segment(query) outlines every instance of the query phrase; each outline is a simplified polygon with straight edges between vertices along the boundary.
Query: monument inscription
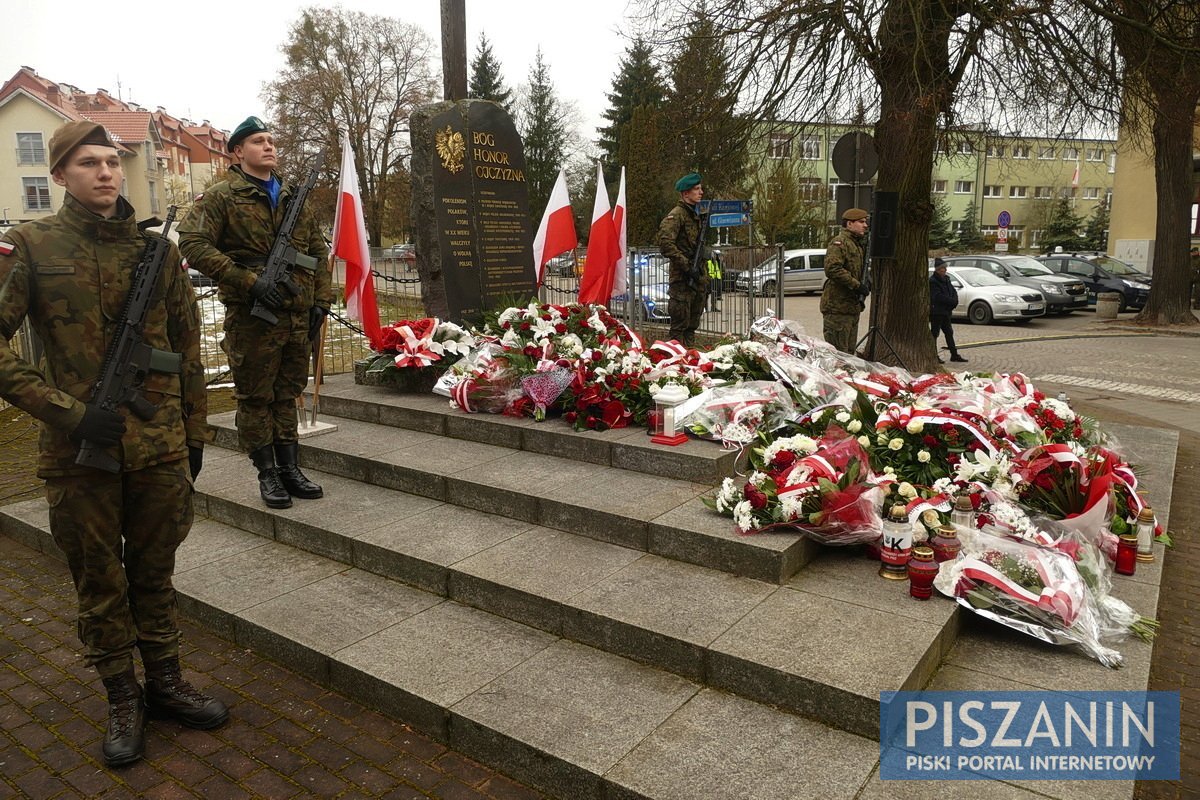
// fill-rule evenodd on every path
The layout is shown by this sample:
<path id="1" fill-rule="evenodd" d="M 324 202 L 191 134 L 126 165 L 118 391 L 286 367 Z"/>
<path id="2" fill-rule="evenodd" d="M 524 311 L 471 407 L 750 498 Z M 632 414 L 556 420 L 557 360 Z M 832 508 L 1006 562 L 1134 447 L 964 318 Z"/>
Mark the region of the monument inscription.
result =
<path id="1" fill-rule="evenodd" d="M 413 215 L 418 252 L 424 254 L 419 263 L 426 314 L 471 323 L 506 295 L 534 295 L 536 279 L 531 252 L 532 247 L 523 146 L 510 117 L 495 103 L 466 99 L 455 103 L 440 103 L 420 110 L 413 115 Z"/>

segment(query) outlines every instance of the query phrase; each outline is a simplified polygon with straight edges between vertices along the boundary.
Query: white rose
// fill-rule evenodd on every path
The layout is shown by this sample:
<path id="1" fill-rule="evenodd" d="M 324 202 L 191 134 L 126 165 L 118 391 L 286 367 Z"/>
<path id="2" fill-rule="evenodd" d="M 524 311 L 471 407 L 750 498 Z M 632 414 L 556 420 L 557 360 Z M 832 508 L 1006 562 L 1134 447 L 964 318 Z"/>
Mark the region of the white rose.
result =
<path id="1" fill-rule="evenodd" d="M 885 433 L 879 433 L 877 439 L 877 444 L 882 445 L 886 445 L 889 441 L 889 436 Z"/>
<path id="2" fill-rule="evenodd" d="M 848 422 L 851 418 L 849 413 L 845 411 L 841 411 L 836 414 L 835 419 L 839 422 L 844 424 Z"/>
<path id="3" fill-rule="evenodd" d="M 919 433 L 923 430 L 924 424 L 920 419 L 916 419 L 909 422 L 906 427 L 907 432 L 911 434 L 915 434 Z"/>
<path id="4" fill-rule="evenodd" d="M 927 463 L 931 460 L 931 455 L 929 451 L 922 449 L 918 454 L 917 458 L 920 463 Z"/>
<path id="5" fill-rule="evenodd" d="M 917 494 L 915 487 L 910 483 L 906 481 L 901 483 L 897 488 L 898 493 L 903 497 L 910 499 L 916 498 Z"/>
<path id="6" fill-rule="evenodd" d="M 894 438 L 887 442 L 887 448 L 893 451 L 897 451 L 904 447 L 904 440 L 900 438 Z"/>
<path id="7" fill-rule="evenodd" d="M 853 433 L 857 433 L 861 430 L 862 426 L 861 421 L 854 419 L 849 422 L 846 427 L 848 432 Z"/>
<path id="8" fill-rule="evenodd" d="M 858 437 L 858 441 L 860 445 L 864 447 L 864 448 L 869 447 L 870 443 L 869 437 L 863 435 Z"/>

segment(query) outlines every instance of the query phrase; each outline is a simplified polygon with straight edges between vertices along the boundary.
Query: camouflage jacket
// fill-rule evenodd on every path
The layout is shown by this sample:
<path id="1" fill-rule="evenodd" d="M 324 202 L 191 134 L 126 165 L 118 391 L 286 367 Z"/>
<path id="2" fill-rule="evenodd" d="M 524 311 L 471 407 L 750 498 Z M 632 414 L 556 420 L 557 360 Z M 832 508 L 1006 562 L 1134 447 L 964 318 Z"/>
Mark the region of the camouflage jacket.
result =
<path id="1" fill-rule="evenodd" d="M 282 186 L 276 208 L 272 211 L 266 191 L 246 177 L 238 166 L 230 168 L 227 180 L 215 184 L 197 198 L 179 226 L 180 248 L 189 266 L 210 277 L 218 284 L 220 300 L 227 305 L 248 305 L 250 289 L 254 284 L 275 239 L 275 233 L 282 221 L 292 194 L 290 187 Z M 286 310 L 305 311 L 314 304 L 329 308 L 333 299 L 331 275 L 327 259 L 329 250 L 307 203 L 291 241 L 299 253 L 315 257 L 319 262 L 314 272 L 296 266 L 292 278 L 301 288 L 301 295 L 293 297 L 284 292 Z"/>
<path id="2" fill-rule="evenodd" d="M 672 287 L 687 286 L 688 276 L 692 269 L 697 248 L 703 245 L 700 239 L 700 219 L 694 207 L 680 201 L 671 210 L 662 221 L 656 237 L 662 254 L 668 258 L 670 263 L 670 273 L 669 280 Z M 708 272 L 701 260 L 696 278 L 696 287 L 702 291 L 706 290 L 708 279 Z"/>
<path id="3" fill-rule="evenodd" d="M 844 229 L 831 239 L 827 246 L 824 271 L 826 276 L 820 304 L 820 313 L 845 314 L 858 314 L 864 309 L 865 303 L 858 293 L 863 274 L 864 260 L 863 237 Z"/>
<path id="4" fill-rule="evenodd" d="M 12 228 L 0 240 L 0 396 L 43 422 L 40 440 L 39 478 L 86 474 L 92 470 L 74 465 L 79 446 L 68 438 L 83 416 L 121 316 L 135 269 L 143 255 L 147 235 L 139 230 L 131 207 L 121 199 L 117 217 L 104 219 L 87 210 L 68 194 L 62 208 L 55 215 Z M 145 342 L 156 349 L 183 354 L 181 374 L 150 372 L 145 381 L 144 394 L 159 410 L 148 422 L 121 407 L 128 426 L 120 447 L 109 451 L 129 471 L 186 457 L 186 445 L 199 446 L 213 438 L 207 420 L 205 377 L 200 355 L 200 327 L 194 292 L 182 267 L 179 251 L 172 245 L 144 326 Z M 40 369 L 17 354 L 7 341 L 18 332 L 26 316 L 45 349 Z"/>

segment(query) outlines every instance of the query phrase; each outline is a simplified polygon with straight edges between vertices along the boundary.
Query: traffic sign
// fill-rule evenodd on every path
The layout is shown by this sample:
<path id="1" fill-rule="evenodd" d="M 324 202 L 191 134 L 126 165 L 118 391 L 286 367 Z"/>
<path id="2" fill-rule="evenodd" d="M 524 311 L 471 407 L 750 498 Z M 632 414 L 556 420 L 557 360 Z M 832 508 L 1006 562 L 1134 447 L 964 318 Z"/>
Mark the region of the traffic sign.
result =
<path id="1" fill-rule="evenodd" d="M 727 227 L 746 225 L 750 223 L 750 214 L 744 213 L 710 213 L 708 225 L 710 228 Z"/>
<path id="2" fill-rule="evenodd" d="M 1008 228 L 1004 227 L 1000 227 L 997 233 L 997 243 L 1007 243 L 1008 239 Z"/>
<path id="3" fill-rule="evenodd" d="M 1007 243 L 998 243 L 994 246 L 996 252 L 1004 252 L 1008 251 L 1009 247 Z"/>
<path id="4" fill-rule="evenodd" d="M 721 200 L 701 201 L 701 213 L 720 214 L 734 213 L 739 214 L 752 213 L 752 200 Z"/>
<path id="5" fill-rule="evenodd" d="M 867 183 L 877 170 L 879 161 L 873 138 L 865 132 L 857 131 L 843 134 L 835 144 L 831 154 L 831 162 L 838 177 L 846 183 L 853 184 Z"/>
<path id="6" fill-rule="evenodd" d="M 1002 229 L 1007 229 L 1011 224 L 1011 215 L 1009 211 L 1004 210 L 999 213 L 997 220 L 998 226 Z"/>

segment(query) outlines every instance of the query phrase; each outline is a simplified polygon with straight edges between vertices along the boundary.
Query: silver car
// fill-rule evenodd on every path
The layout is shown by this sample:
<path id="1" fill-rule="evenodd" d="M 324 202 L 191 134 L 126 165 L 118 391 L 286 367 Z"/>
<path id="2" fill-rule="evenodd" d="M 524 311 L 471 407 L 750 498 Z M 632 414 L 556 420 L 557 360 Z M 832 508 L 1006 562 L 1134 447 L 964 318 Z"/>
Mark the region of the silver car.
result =
<path id="1" fill-rule="evenodd" d="M 824 267 L 825 249 L 795 249 L 784 251 L 783 274 L 784 294 L 815 293 L 822 291 L 825 279 Z M 768 296 L 775 295 L 779 276 L 778 257 L 772 256 L 753 269 L 736 276 L 733 289 Z"/>
<path id="2" fill-rule="evenodd" d="M 1010 283 L 1042 292 L 1047 303 L 1047 314 L 1069 313 L 1073 310 L 1088 308 L 1087 290 L 1082 281 L 1072 276 L 1057 274 L 1041 263 L 1027 256 L 999 254 L 986 255 L 952 256 L 944 259 L 949 267 L 977 267 L 988 271 Z"/>
<path id="3" fill-rule="evenodd" d="M 989 324 L 995 321 L 1009 320 L 1023 323 L 1046 314 L 1046 303 L 1044 295 L 1038 290 L 1012 284 L 985 270 L 974 267 L 960 267 L 948 266 L 948 272 L 951 282 L 958 294 L 958 304 L 952 312 L 952 317 L 966 318 L 973 324 Z"/>

